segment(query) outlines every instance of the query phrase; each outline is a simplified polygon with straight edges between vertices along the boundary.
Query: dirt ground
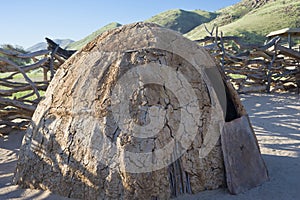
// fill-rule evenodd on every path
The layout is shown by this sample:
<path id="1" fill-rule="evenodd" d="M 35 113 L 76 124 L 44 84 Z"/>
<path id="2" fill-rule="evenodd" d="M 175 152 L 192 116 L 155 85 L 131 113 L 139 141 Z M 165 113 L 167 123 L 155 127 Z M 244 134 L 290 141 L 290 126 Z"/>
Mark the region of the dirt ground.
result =
<path id="1" fill-rule="evenodd" d="M 175 199 L 180 200 L 184 199 L 203 200 L 250 200 L 254 199 L 259 200 L 295 200 L 300 198 L 300 95 L 290 94 L 251 94 L 241 95 L 242 100 L 247 110 L 258 139 L 263 157 L 269 170 L 270 181 L 260 186 L 238 195 L 230 195 L 226 189 L 221 189 L 203 192 L 193 195 L 184 195 Z M 26 189 L 21 189 L 11 183 L 15 166 L 17 161 L 17 156 L 23 135 L 24 134 L 19 132 L 0 138 L 0 200 L 11 199 L 17 200 L 42 199 L 54 200 L 57 199 L 68 199 L 53 194 L 47 191 L 43 191 Z"/>

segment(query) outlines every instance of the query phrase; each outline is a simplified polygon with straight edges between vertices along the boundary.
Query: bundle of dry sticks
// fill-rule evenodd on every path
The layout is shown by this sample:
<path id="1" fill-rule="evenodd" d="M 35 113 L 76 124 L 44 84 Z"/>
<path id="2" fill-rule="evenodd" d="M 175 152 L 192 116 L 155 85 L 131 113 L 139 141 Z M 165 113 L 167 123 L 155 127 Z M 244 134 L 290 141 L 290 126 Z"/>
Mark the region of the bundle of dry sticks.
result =
<path id="1" fill-rule="evenodd" d="M 224 36 L 218 33 L 218 28 L 214 27 L 211 32 L 206 28 L 209 35 L 203 39 L 197 41 L 199 44 L 204 46 L 216 59 L 221 65 L 228 78 L 235 86 L 239 93 L 256 92 L 270 92 L 274 91 L 294 89 L 294 91 L 298 85 L 298 92 L 300 85 L 300 52 L 296 50 L 288 48 L 279 43 L 282 38 L 275 37 L 262 46 L 256 45 L 246 44 L 242 42 L 241 38 L 233 36 Z"/>
<path id="2" fill-rule="evenodd" d="M 17 51 L 0 48 L 0 134 L 6 134 L 15 129 L 24 129 L 31 119 L 37 105 L 41 99 L 43 94 L 46 90 L 58 67 L 76 51 L 68 51 L 61 48 L 54 42 L 46 37 L 48 45 L 48 49 L 29 53 L 22 53 Z M 13 60 L 22 60 L 26 60 L 26 64 L 18 64 Z"/>

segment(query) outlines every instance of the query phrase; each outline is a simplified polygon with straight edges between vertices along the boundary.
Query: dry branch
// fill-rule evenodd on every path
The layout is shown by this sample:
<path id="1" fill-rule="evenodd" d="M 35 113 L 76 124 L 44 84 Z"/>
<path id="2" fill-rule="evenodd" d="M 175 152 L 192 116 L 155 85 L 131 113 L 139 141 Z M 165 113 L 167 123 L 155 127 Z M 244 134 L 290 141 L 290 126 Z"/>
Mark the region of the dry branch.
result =
<path id="1" fill-rule="evenodd" d="M 48 50 L 42 50 L 30 53 L 27 53 L 25 54 L 14 51 L 8 50 L 1 48 L 0 49 L 0 53 L 5 54 L 5 55 L 19 58 L 23 58 L 24 59 L 36 57 L 49 54 L 50 51 Z"/>
<path id="2" fill-rule="evenodd" d="M 33 113 L 36 107 L 35 105 L 31 105 L 23 103 L 22 101 L 14 100 L 6 98 L 0 97 L 0 103 L 3 105 L 7 106 L 11 106 L 22 109 L 28 111 L 32 112 Z"/>
<path id="3" fill-rule="evenodd" d="M 59 46 L 59 45 L 55 43 L 55 42 L 48 38 L 45 38 L 48 44 L 48 50 L 53 51 L 57 48 L 56 52 L 58 56 L 62 57 L 66 59 L 67 59 L 71 56 L 77 51 L 73 50 L 65 50 L 60 47 Z"/>
<path id="4" fill-rule="evenodd" d="M 300 52 L 278 45 L 280 38 L 276 37 L 272 39 L 263 46 L 248 44 L 244 44 L 239 37 L 223 36 L 221 32 L 220 37 L 217 32 L 217 28 L 215 26 L 211 32 L 205 27 L 206 31 L 210 35 L 200 40 L 195 41 L 205 45 L 205 49 L 209 51 L 216 59 L 220 64 L 228 76 L 232 76 L 232 74 L 240 77 L 236 78 L 228 77 L 238 88 L 238 92 L 269 91 L 276 89 L 283 89 L 282 83 L 286 83 L 291 82 L 291 84 L 297 84 L 295 74 L 300 73 Z M 234 43 L 236 47 L 232 49 L 232 43 Z M 239 76 L 245 76 L 245 79 Z M 300 89 L 300 83 L 298 83 L 299 87 Z"/>
<path id="5" fill-rule="evenodd" d="M 47 88 L 56 70 L 60 65 L 64 63 L 66 59 L 72 55 L 75 51 L 68 51 L 62 49 L 50 39 L 47 39 L 48 44 L 51 43 L 51 47 L 49 44 L 48 50 L 42 50 L 25 54 L 17 51 L 7 50 L 0 48 L 0 53 L 3 55 L 0 58 L 0 73 L 3 73 L 0 79 L 0 133 L 8 133 L 13 129 L 26 127 L 31 118 L 33 113 L 35 110 L 37 105 L 41 99 L 39 91 L 45 91 Z M 42 73 L 44 72 L 44 81 L 33 81 L 25 74 L 37 69 L 41 69 Z M 31 59 L 34 63 L 27 65 L 20 66 L 10 60 L 10 58 L 27 59 Z M 25 80 L 25 82 L 22 80 L 18 82 L 14 77 L 21 73 Z M 47 79 L 47 70 L 51 70 L 52 74 L 49 81 Z M 16 96 L 15 99 L 11 97 Z"/>
<path id="6" fill-rule="evenodd" d="M 39 68 L 45 64 L 48 60 L 48 58 L 43 58 L 45 59 L 42 59 L 33 64 L 24 66 L 20 66 L 20 67 L 24 72 L 28 72 L 35 69 Z M 4 65 L 0 66 L 0 72 L 15 72 L 15 68 L 17 67 L 11 65 L 11 62 L 13 62 L 5 58 L 1 57 L 0 56 L 0 60 L 4 63 L 8 64 L 9 65 Z M 10 61 L 10 62 L 8 62 L 6 61 Z"/>
<path id="7" fill-rule="evenodd" d="M 13 62 L 5 58 L 0 57 L 0 60 L 9 64 L 14 67 L 22 74 L 24 78 L 31 86 L 38 98 L 40 98 L 40 95 L 35 85 L 31 80 L 26 74 L 24 70 L 19 66 Z"/>
<path id="8" fill-rule="evenodd" d="M 277 45 L 276 47 L 278 51 L 279 49 L 280 53 L 286 56 L 294 58 L 300 60 L 300 53 L 296 51 L 285 47 L 280 45 Z"/>

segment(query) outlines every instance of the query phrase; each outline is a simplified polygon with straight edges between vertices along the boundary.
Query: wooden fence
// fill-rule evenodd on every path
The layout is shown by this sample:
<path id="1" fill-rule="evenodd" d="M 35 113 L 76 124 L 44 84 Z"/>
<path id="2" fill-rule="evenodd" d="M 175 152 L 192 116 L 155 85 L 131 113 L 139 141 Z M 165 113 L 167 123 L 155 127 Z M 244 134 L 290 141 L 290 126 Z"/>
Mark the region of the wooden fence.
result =
<path id="1" fill-rule="evenodd" d="M 280 38 L 276 37 L 269 41 L 263 46 L 244 44 L 239 37 L 233 37 L 231 36 L 223 37 L 222 33 L 218 36 L 218 28 L 216 28 L 211 31 L 208 31 L 209 35 L 203 39 L 197 41 L 199 44 L 204 46 L 216 59 L 221 65 L 224 72 L 240 93 L 255 92 L 268 92 L 284 90 L 295 89 L 295 91 L 298 85 L 298 92 L 299 94 L 300 80 L 300 52 L 287 48 L 279 44 Z"/>
<path id="2" fill-rule="evenodd" d="M 8 133 L 13 129 L 25 128 L 28 123 L 31 119 L 33 113 L 47 88 L 49 83 L 53 77 L 56 70 L 62 63 L 74 53 L 74 51 L 67 51 L 62 49 L 50 39 L 46 38 L 48 45 L 48 50 L 42 50 L 25 54 L 15 51 L 0 48 L 0 53 L 5 56 L 0 56 L 0 134 L 4 134 Z M 30 63 L 22 66 L 13 61 L 15 59 L 22 59 L 26 60 Z"/>
<path id="3" fill-rule="evenodd" d="M 269 92 L 277 90 L 285 90 L 296 86 L 300 87 L 300 53 L 291 49 L 285 47 L 278 44 L 280 38 L 276 37 L 263 46 L 251 45 L 244 45 L 238 37 L 228 37 L 218 36 L 218 31 L 216 27 L 214 36 L 214 29 L 208 33 L 211 35 L 197 41 L 207 49 L 216 59 L 221 64 L 223 72 L 227 75 L 227 79 L 231 81 L 236 88 L 240 93 L 253 92 Z M 31 119 L 32 115 L 48 86 L 55 73 L 59 66 L 65 62 L 75 51 L 69 51 L 62 49 L 50 39 L 46 38 L 48 45 L 48 49 L 25 54 L 0 48 L 0 53 L 6 56 L 0 57 L 0 134 L 7 134 L 13 129 L 20 129 L 25 128 Z M 8 58 L 14 58 L 30 60 L 30 64 L 20 66 Z"/>

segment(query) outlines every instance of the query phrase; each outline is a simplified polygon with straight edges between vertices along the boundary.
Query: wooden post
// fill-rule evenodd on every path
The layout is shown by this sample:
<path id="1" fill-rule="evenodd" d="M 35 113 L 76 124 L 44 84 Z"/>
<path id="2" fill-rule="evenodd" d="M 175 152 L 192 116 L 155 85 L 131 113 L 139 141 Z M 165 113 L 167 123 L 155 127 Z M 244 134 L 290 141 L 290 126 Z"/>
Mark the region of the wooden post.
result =
<path id="1" fill-rule="evenodd" d="M 272 59 L 268 67 L 267 74 L 267 93 L 270 93 L 270 91 L 272 79 L 273 72 L 272 71 L 273 65 L 275 61 L 277 54 L 276 56 L 277 52 L 276 54 L 277 48 L 277 43 L 275 43 L 274 46 L 274 53 L 272 57 Z"/>
<path id="2" fill-rule="evenodd" d="M 50 81 L 53 79 L 54 75 L 55 71 L 54 73 L 54 58 L 55 60 L 54 55 L 56 54 L 59 47 L 59 46 L 58 44 L 52 52 L 51 51 L 50 64 L 50 74 L 51 72 L 50 77 Z"/>
<path id="3" fill-rule="evenodd" d="M 43 80 L 46 81 L 48 80 L 47 74 L 48 70 L 45 68 L 43 68 Z"/>
<path id="4" fill-rule="evenodd" d="M 222 52 L 222 56 L 221 65 L 223 73 L 225 73 L 225 54 L 226 54 L 224 46 L 223 36 L 223 32 L 221 32 L 220 42 L 221 44 Z"/>
<path id="5" fill-rule="evenodd" d="M 288 33 L 288 43 L 290 50 L 292 47 L 291 34 L 292 33 Z"/>

